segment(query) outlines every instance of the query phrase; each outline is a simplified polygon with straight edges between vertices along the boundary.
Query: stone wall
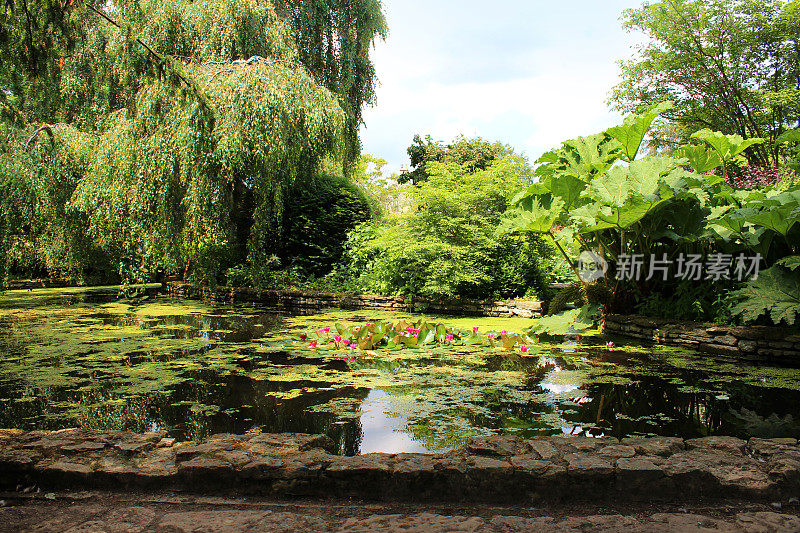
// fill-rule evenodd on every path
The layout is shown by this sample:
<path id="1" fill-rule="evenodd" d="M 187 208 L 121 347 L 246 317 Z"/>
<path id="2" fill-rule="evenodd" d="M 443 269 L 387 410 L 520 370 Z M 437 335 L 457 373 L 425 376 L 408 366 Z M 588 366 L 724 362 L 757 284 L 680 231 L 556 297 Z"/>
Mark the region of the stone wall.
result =
<path id="1" fill-rule="evenodd" d="M 42 288 L 62 288 L 72 286 L 74 286 L 74 283 L 67 280 L 55 278 L 44 278 L 40 279 L 18 279 L 8 280 L 6 283 L 6 289 L 11 290 L 37 289 Z"/>
<path id="2" fill-rule="evenodd" d="M 219 286 L 212 288 L 174 281 L 166 282 L 166 289 L 169 294 L 186 299 L 198 298 L 219 302 L 245 302 L 262 304 L 291 314 L 306 314 L 329 308 L 336 308 L 352 310 L 386 310 L 402 312 L 422 312 L 440 314 L 475 316 L 515 316 L 534 318 L 541 316 L 542 302 L 526 300 L 493 301 L 465 300 L 429 300 L 418 298 L 409 299 L 398 297 L 374 295 L 329 293 L 283 290 L 263 290 L 250 288 Z"/>
<path id="3" fill-rule="evenodd" d="M 159 431 L 141 434 L 70 429 L 51 432 L 39 431 L 0 430 L 0 489 L 35 484 L 43 489 L 90 488 L 177 490 L 193 493 L 222 492 L 290 497 L 351 497 L 372 500 L 503 502 L 521 504 L 549 501 L 636 499 L 684 500 L 689 498 L 734 497 L 766 502 L 795 497 L 800 489 L 800 450 L 796 439 L 738 439 L 730 437 L 710 437 L 685 440 L 667 437 L 615 439 L 562 436 L 525 440 L 512 437 L 475 437 L 463 447 L 443 454 L 397 453 L 373 453 L 351 457 L 330 454 L 335 444 L 326 436 L 297 434 L 216 435 L 202 442 L 176 442 Z"/>
<path id="4" fill-rule="evenodd" d="M 611 336 L 617 334 L 657 343 L 684 346 L 701 351 L 725 355 L 791 362 L 796 363 L 800 362 L 800 335 L 785 328 L 758 326 L 726 326 L 693 322 L 683 322 L 632 315 L 607 315 L 604 320 L 604 332 Z"/>

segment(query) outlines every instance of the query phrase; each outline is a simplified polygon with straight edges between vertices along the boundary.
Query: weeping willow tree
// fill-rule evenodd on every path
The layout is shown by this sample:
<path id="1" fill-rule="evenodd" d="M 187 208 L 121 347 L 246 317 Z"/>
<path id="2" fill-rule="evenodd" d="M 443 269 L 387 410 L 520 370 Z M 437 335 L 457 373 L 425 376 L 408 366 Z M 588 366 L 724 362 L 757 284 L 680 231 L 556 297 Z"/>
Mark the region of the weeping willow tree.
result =
<path id="1" fill-rule="evenodd" d="M 357 133 L 363 107 L 373 101 L 374 72 L 369 57 L 370 45 L 386 31 L 379 1 L 152 0 L 99 3 L 76 0 L 10 1 L 5 4 L 0 35 L 0 110 L 9 130 L 0 171 L 0 186 L 8 199 L 23 194 L 50 196 L 55 207 L 21 213 L 15 200 L 4 199 L 0 227 L 7 257 L 21 260 L 25 246 L 52 251 L 33 255 L 52 272 L 58 265 L 76 275 L 87 268 L 88 248 L 100 252 L 117 266 L 122 280 L 142 280 L 158 269 L 177 271 L 187 262 L 215 251 L 228 261 L 262 265 L 280 245 L 284 197 L 289 187 L 313 175 L 323 159 L 340 160 L 346 169 L 360 151 Z M 18 221 L 31 219 L 44 227 L 18 231 Z M 83 234 L 91 238 L 76 255 L 75 238 Z"/>

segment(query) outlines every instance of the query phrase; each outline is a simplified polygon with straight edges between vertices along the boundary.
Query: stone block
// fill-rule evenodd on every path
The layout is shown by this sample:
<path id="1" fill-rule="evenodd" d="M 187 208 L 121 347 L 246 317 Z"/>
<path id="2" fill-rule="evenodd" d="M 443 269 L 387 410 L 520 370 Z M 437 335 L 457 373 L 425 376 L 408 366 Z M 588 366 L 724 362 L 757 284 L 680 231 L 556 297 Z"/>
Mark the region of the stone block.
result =
<path id="1" fill-rule="evenodd" d="M 757 342 L 753 340 L 743 340 L 745 339 L 739 341 L 737 346 L 742 352 L 747 353 L 755 353 L 757 349 Z"/>
<path id="2" fill-rule="evenodd" d="M 686 440 L 686 447 L 690 450 L 698 448 L 719 450 L 734 454 L 742 454 L 747 443 L 744 440 L 728 436 L 713 436 Z"/>
<path id="3" fill-rule="evenodd" d="M 620 444 L 615 445 L 609 445 L 598 450 L 598 454 L 603 457 L 611 459 L 632 457 L 636 454 L 636 450 L 632 446 Z"/>
<path id="4" fill-rule="evenodd" d="M 177 472 L 179 477 L 194 490 L 203 491 L 220 487 L 220 485 L 227 485 L 235 476 L 235 472 L 231 464 L 224 460 L 216 458 L 199 456 L 187 461 L 178 463 L 177 468 Z"/>
<path id="5" fill-rule="evenodd" d="M 262 480 L 278 478 L 283 471 L 287 463 L 284 459 L 276 457 L 264 456 L 256 459 L 242 466 L 239 470 L 239 476 L 246 479 Z"/>
<path id="6" fill-rule="evenodd" d="M 561 460 L 561 454 L 553 444 L 547 440 L 543 439 L 530 439 L 528 443 L 533 453 L 541 459 L 548 461 Z"/>
<path id="7" fill-rule="evenodd" d="M 106 445 L 104 442 L 90 441 L 86 441 L 75 444 L 62 446 L 60 449 L 64 454 L 75 454 L 96 451 L 105 449 Z"/>
<path id="8" fill-rule="evenodd" d="M 768 458 L 776 454 L 788 452 L 786 451 L 800 452 L 797 447 L 797 439 L 791 438 L 765 439 L 753 437 L 747 442 L 747 449 L 751 451 L 754 455 Z"/>
<path id="9" fill-rule="evenodd" d="M 528 452 L 531 448 L 529 444 L 518 438 L 511 436 L 483 436 L 469 438 L 464 447 L 467 453 L 472 455 L 493 456 L 508 456 L 524 454 Z"/>
<path id="10" fill-rule="evenodd" d="M 610 462 L 594 455 L 582 453 L 572 453 L 564 455 L 564 459 L 567 461 L 567 472 L 569 476 L 581 480 L 586 480 L 600 478 L 610 478 L 614 472 L 614 468 Z"/>
<path id="11" fill-rule="evenodd" d="M 145 440 L 141 441 L 137 440 L 128 440 L 119 442 L 114 445 L 114 448 L 127 455 L 142 454 L 155 448 L 155 443 L 149 440 Z"/>
<path id="12" fill-rule="evenodd" d="M 666 477 L 665 472 L 648 457 L 628 457 L 618 459 L 616 463 L 616 490 L 627 494 L 638 499 L 648 499 L 664 497 L 673 494 L 675 487 L 672 481 Z"/>

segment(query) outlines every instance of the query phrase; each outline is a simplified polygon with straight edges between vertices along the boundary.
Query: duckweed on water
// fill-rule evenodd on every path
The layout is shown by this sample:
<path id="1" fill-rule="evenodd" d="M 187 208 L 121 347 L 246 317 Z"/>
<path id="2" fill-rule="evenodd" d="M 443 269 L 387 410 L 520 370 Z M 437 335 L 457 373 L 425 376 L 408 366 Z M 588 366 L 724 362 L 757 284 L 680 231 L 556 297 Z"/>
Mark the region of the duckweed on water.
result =
<path id="1" fill-rule="evenodd" d="M 800 407 L 800 370 L 746 365 L 673 348 L 630 345 L 619 338 L 610 352 L 595 331 L 586 335 L 583 344 L 562 344 L 558 338 L 531 344 L 528 354 L 469 344 L 390 350 L 313 350 L 299 335 L 337 324 L 350 327 L 381 321 L 440 322 L 453 329 L 468 332 L 476 325 L 480 334 L 523 331 L 533 322 L 519 318 L 459 318 L 357 311 L 333 311 L 310 316 L 286 317 L 254 306 L 220 306 L 158 298 L 91 302 L 74 289 L 10 291 L 0 297 L 0 386 L 0 426 L 28 428 L 87 427 L 143 430 L 162 427 L 177 437 L 198 437 L 218 432 L 275 431 L 323 432 L 338 440 L 342 453 L 358 453 L 376 431 L 404 433 L 422 449 L 439 450 L 456 446 L 473 434 L 543 435 L 562 432 L 618 435 L 645 434 L 692 436 L 707 434 L 794 434 Z M 366 419 L 378 409 L 382 415 L 381 429 Z"/>

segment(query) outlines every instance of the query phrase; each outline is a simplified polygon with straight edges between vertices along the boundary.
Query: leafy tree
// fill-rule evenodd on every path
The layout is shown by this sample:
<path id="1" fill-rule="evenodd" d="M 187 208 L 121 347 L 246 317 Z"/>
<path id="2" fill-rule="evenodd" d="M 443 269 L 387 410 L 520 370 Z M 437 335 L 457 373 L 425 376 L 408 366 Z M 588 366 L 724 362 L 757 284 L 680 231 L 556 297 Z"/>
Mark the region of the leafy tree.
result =
<path id="1" fill-rule="evenodd" d="M 346 1 L 262 2 L 255 0 L 177 0 L 103 3 L 79 0 L 72 2 L 9 2 L 4 5 L 0 35 L 0 61 L 3 116 L 26 134 L 14 136 L 16 161 L 30 177 L 55 171 L 49 161 L 24 149 L 24 141 L 41 122 L 60 124 L 40 131 L 53 133 L 55 150 L 81 155 L 65 159 L 52 183 L 70 183 L 56 195 L 60 204 L 52 221 L 74 236 L 86 234 L 116 263 L 123 279 L 142 279 L 158 267 L 176 271 L 189 259 L 221 246 L 232 254 L 230 260 L 260 265 L 281 248 L 284 199 L 295 180 L 312 177 L 325 157 L 337 158 L 349 169 L 357 153 L 361 108 L 373 100 L 374 73 L 369 60 L 369 44 L 386 33 L 379 1 Z M 45 149 L 46 143 L 34 143 L 36 152 Z M 50 232 L 48 218 L 40 232 Z M 28 189 L 55 196 L 28 184 Z"/>
<path id="2" fill-rule="evenodd" d="M 383 224 L 366 226 L 351 235 L 347 253 L 353 274 L 358 274 L 364 290 L 383 293 L 436 298 L 495 298 L 523 295 L 528 289 L 541 295 L 553 278 L 548 277 L 548 262 L 554 251 L 539 238 L 528 236 L 495 237 L 495 230 L 508 205 L 511 191 L 529 182 L 527 163 L 517 158 L 508 157 L 489 163 L 484 170 L 469 171 L 470 165 L 433 161 L 427 165 L 428 179 L 412 188 L 416 207 L 405 214 L 389 218 Z"/>
<path id="3" fill-rule="evenodd" d="M 611 101 L 616 109 L 626 112 L 641 111 L 644 107 L 668 100 L 675 102 L 675 107 L 664 115 L 674 121 L 656 128 L 653 133 L 655 146 L 675 146 L 686 141 L 691 133 L 703 129 L 738 135 L 744 138 L 765 138 L 767 143 L 750 146 L 744 153 L 751 164 L 761 166 L 777 165 L 783 156 L 782 147 L 775 142 L 782 132 L 797 126 L 800 116 L 800 29 L 797 0 L 787 5 L 778 0 L 658 0 L 644 3 L 640 8 L 625 11 L 623 18 L 626 29 L 642 31 L 647 38 L 633 58 L 620 62 L 622 81 L 613 91 Z"/>
<path id="4" fill-rule="evenodd" d="M 375 70 L 369 58 L 369 50 L 376 36 L 386 38 L 387 28 L 379 0 L 340 1 L 334 2 L 323 0 L 276 0 L 275 4 L 279 15 L 290 22 L 294 34 L 300 61 L 313 72 L 319 82 L 339 97 L 340 103 L 346 114 L 345 157 L 347 162 L 355 162 L 360 154 L 358 130 L 362 123 L 362 105 L 374 103 Z"/>
<path id="5" fill-rule="evenodd" d="M 430 135 L 426 136 L 424 142 L 419 135 L 415 135 L 412 144 L 407 150 L 413 170 L 401 174 L 398 179 L 399 184 L 410 182 L 417 184 L 427 180 L 429 176 L 428 164 L 432 162 L 453 163 L 459 165 L 466 165 L 467 170 L 473 172 L 487 169 L 491 163 L 514 153 L 511 148 L 498 142 L 492 143 L 479 138 L 469 139 L 460 136 L 448 145 L 440 141 L 434 141 Z"/>

